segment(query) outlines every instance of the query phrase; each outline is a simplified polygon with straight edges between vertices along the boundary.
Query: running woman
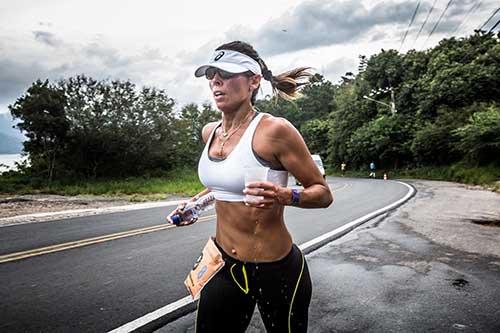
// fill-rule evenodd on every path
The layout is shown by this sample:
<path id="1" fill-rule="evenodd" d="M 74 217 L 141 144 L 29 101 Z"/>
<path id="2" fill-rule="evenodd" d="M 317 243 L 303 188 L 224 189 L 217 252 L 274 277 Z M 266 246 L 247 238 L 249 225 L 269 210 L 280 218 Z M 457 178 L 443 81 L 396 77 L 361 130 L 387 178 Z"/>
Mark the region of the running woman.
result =
<path id="1" fill-rule="evenodd" d="M 205 77 L 217 107 L 222 113 L 222 121 L 206 124 L 201 133 L 206 145 L 199 161 L 198 171 L 200 180 L 207 189 L 202 194 L 210 191 L 215 195 L 217 220 L 215 242 L 225 261 L 225 265 L 208 283 L 201 292 L 196 321 L 196 332 L 244 332 L 249 324 L 256 304 L 268 332 L 307 332 L 308 312 L 311 296 L 311 281 L 304 255 L 293 242 L 284 220 L 284 206 L 294 206 L 304 208 L 327 208 L 334 200 L 328 185 L 317 168 L 302 137 L 296 128 L 285 119 L 259 112 L 253 107 L 262 79 L 269 81 L 276 96 L 291 100 L 298 97 L 300 89 L 307 83 L 310 75 L 306 67 L 297 68 L 275 76 L 251 45 L 239 40 L 219 46 L 208 62 L 195 71 L 195 77 Z M 269 167 L 268 181 L 249 183 L 245 188 L 244 175 L 246 167 Z M 288 172 L 303 184 L 303 190 L 287 188 Z M 245 194 L 259 196 L 261 200 L 245 202 Z"/>

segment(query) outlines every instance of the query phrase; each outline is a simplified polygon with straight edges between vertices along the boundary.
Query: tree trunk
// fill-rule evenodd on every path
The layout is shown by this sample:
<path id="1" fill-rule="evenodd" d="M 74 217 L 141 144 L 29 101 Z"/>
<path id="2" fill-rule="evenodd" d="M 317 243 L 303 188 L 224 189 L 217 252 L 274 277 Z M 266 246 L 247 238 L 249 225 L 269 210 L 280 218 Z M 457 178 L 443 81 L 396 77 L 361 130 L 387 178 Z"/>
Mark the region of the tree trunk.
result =
<path id="1" fill-rule="evenodd" d="M 49 163 L 49 177 L 48 182 L 49 180 L 49 186 L 51 185 L 53 178 L 54 171 L 55 165 L 55 161 L 56 153 L 54 150 L 51 154 L 50 160 Z"/>

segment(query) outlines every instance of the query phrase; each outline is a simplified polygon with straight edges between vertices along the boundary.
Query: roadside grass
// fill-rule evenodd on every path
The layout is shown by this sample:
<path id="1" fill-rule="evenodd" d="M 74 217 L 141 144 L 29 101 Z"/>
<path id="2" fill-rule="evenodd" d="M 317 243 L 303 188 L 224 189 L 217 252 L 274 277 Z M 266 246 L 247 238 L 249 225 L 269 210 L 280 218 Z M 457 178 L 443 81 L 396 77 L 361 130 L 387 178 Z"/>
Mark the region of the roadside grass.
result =
<path id="1" fill-rule="evenodd" d="M 84 195 L 94 195 L 124 198 L 136 202 L 144 201 L 161 200 L 171 196 L 191 196 L 202 190 L 203 188 L 194 169 L 181 169 L 169 172 L 163 176 L 149 177 L 135 177 L 122 179 L 89 180 L 85 181 L 81 180 L 72 182 L 68 180 L 54 182 L 49 186 L 39 180 L 29 179 L 28 177 L 16 174 L 0 175 L 0 193 L 5 194 L 52 194 L 69 196 Z"/>
<path id="2" fill-rule="evenodd" d="M 500 180 L 500 168 L 492 166 L 482 167 L 469 167 L 458 164 L 447 167 L 436 167 L 430 168 L 430 167 L 406 170 L 401 170 L 396 173 L 397 178 L 407 177 L 414 178 L 420 178 L 436 180 L 445 180 L 458 182 L 468 184 L 488 186 L 495 186 L 497 181 Z"/>
<path id="3" fill-rule="evenodd" d="M 80 181 L 72 181 L 68 180 L 55 182 L 48 186 L 43 180 L 35 179 L 16 173 L 5 173 L 0 176 L 0 194 L 4 195 L 23 194 L 52 194 L 69 196 L 84 195 L 94 195 L 120 198 L 136 202 L 162 200 L 174 196 L 191 196 L 201 191 L 203 187 L 199 180 L 195 169 L 180 169 L 169 172 L 162 176 L 140 177 L 135 177 L 124 179 L 113 179 Z M 500 167 L 496 166 L 476 167 L 471 167 L 461 164 L 457 164 L 447 167 L 426 167 L 410 169 L 388 170 L 377 170 L 377 178 L 382 179 L 385 172 L 389 179 L 399 178 L 420 179 L 451 181 L 481 186 L 487 189 L 500 193 Z M 369 171 L 365 170 L 347 170 L 345 176 L 350 177 L 368 178 Z M 329 170 L 328 175 L 341 176 L 340 172 L 333 172 Z"/>
<path id="4" fill-rule="evenodd" d="M 500 192 L 500 167 L 494 165 L 479 167 L 472 167 L 460 163 L 449 166 L 412 168 L 392 170 L 377 170 L 377 178 L 381 179 L 386 174 L 389 179 L 399 178 L 437 180 L 446 181 L 450 181 L 473 185 L 479 185 L 495 192 Z M 369 171 L 352 170 L 346 172 L 346 177 L 355 177 L 368 178 Z M 341 176 L 341 172 L 333 172 L 332 175 Z"/>

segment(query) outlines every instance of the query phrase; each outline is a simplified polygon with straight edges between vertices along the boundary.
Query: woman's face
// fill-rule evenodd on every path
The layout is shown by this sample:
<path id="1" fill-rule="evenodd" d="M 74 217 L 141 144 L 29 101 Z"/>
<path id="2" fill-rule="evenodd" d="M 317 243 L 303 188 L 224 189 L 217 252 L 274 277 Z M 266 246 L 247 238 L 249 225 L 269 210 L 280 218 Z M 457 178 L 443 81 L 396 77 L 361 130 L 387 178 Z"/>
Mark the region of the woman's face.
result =
<path id="1" fill-rule="evenodd" d="M 217 72 L 209 82 L 209 85 L 218 109 L 222 111 L 228 111 L 237 110 L 242 105 L 246 103 L 251 104 L 251 100 L 252 92 L 257 89 L 260 83 L 260 75 L 254 75 L 250 77 L 243 74 L 234 76 L 234 77 L 223 80 Z"/>

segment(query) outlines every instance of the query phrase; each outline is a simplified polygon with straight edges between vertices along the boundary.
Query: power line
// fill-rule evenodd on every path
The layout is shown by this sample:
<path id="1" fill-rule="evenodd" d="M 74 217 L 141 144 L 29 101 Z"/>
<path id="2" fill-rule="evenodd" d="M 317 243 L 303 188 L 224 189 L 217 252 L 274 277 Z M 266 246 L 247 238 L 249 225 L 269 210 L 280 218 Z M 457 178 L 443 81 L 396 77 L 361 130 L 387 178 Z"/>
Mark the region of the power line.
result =
<path id="1" fill-rule="evenodd" d="M 462 21 L 455 29 L 451 35 L 454 36 L 459 30 L 462 26 L 467 20 L 472 13 L 478 10 L 482 3 L 482 0 L 481 0 L 477 2 L 470 8 L 465 17 Z"/>
<path id="2" fill-rule="evenodd" d="M 474 53 L 474 49 L 472 52 L 466 52 L 462 58 L 460 59 L 459 63 L 462 63 L 463 60 L 465 60 L 465 58 L 473 54 Z M 498 8 L 488 19 L 481 27 L 481 28 L 485 26 L 489 21 L 492 17 L 494 17 L 496 13 L 500 10 L 500 8 Z M 489 33 L 491 33 L 497 26 L 500 22 L 500 18 L 495 24 L 495 25 L 492 26 L 488 32 Z M 480 28 L 479 30 L 481 30 Z"/>
<path id="3" fill-rule="evenodd" d="M 449 0 L 445 8 L 441 14 L 438 20 L 431 31 L 427 38 L 422 47 L 424 47 L 426 43 L 434 32 L 439 24 L 444 15 L 453 1 L 454 0 Z"/>
<path id="4" fill-rule="evenodd" d="M 493 18 L 500 9 L 500 7 L 495 10 L 495 11 L 486 21 L 478 30 L 482 30 L 487 23 Z"/>
<path id="5" fill-rule="evenodd" d="M 402 47 L 407 36 L 408 32 L 410 28 L 413 23 L 419 8 L 421 1 L 422 0 L 419 0 L 416 7 L 409 24 L 400 45 L 398 52 L 400 51 Z"/>
<path id="6" fill-rule="evenodd" d="M 434 0 L 434 1 L 431 8 L 428 13 L 419 31 L 418 32 L 413 44 L 412 47 L 412 49 L 418 39 L 419 36 L 428 20 L 434 8 L 437 1 L 438 0 Z"/>
<path id="7" fill-rule="evenodd" d="M 492 28 L 489 28 L 491 29 L 487 32 L 490 33 L 497 27 L 497 26 L 500 22 L 500 18 Z"/>

